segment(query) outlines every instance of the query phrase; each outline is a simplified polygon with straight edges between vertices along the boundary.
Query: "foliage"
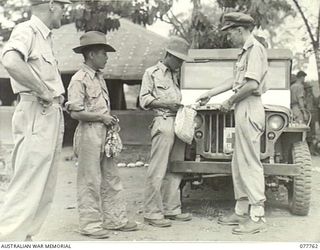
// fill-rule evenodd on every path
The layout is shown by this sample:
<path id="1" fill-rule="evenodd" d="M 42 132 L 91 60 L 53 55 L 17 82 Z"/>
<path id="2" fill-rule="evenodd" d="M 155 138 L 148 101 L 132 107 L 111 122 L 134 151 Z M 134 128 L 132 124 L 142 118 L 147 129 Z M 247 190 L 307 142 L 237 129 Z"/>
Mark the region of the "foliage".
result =
<path id="1" fill-rule="evenodd" d="M 286 17 L 295 15 L 295 13 L 290 4 L 289 4 L 284 0 L 215 0 L 209 5 L 202 5 L 200 0 L 190 0 L 193 4 L 193 11 L 191 16 L 181 21 L 170 12 L 166 15 L 168 22 L 173 24 L 174 28 L 173 33 L 177 34 L 185 38 L 191 43 L 193 48 L 225 48 L 233 46 L 226 38 L 226 34 L 220 31 L 221 25 L 221 17 L 223 13 L 234 11 L 244 12 L 251 15 L 256 21 L 256 25 L 264 29 L 268 29 L 271 36 L 275 35 L 274 31 L 277 26 L 283 22 Z"/>
<path id="2" fill-rule="evenodd" d="M 215 48 L 226 48 L 232 46 L 228 40 L 225 33 L 220 31 L 221 26 L 220 17 L 223 13 L 221 9 L 216 6 L 211 6 L 204 5 L 198 7 L 200 8 L 193 10 L 193 14 L 191 17 L 187 18 L 179 23 L 174 18 L 167 15 L 168 19 L 175 23 L 173 31 L 170 33 L 182 36 L 190 43 L 192 48 L 200 48 L 204 49 Z M 175 18 L 178 19 L 179 15 Z"/>
<path id="3" fill-rule="evenodd" d="M 119 28 L 120 26 L 119 18 L 123 17 L 129 19 L 133 22 L 145 26 L 148 24 L 150 25 L 157 19 L 162 17 L 172 6 L 172 0 L 102 0 L 98 1 L 90 0 L 82 0 L 80 4 L 76 5 L 72 12 L 76 26 L 80 30 L 98 30 L 105 33 Z"/>
<path id="4" fill-rule="evenodd" d="M 295 15 L 295 12 L 292 8 L 288 1 L 284 0 L 217 0 L 218 5 L 226 11 L 230 10 L 243 12 L 251 15 L 255 19 L 257 27 L 261 27 L 264 29 L 270 26 L 274 26 L 278 25 L 283 22 L 284 18 L 290 15 Z"/>
<path id="5" fill-rule="evenodd" d="M 320 7 L 318 2 L 318 13 L 316 17 L 308 16 L 308 10 L 304 9 L 300 2 L 296 0 L 292 0 L 293 3 L 297 9 L 301 17 L 304 24 L 304 27 L 306 31 L 306 37 L 310 37 L 309 38 L 311 42 L 307 49 L 307 52 L 313 52 L 315 55 L 317 67 L 319 86 L 320 84 Z M 304 36 L 303 38 L 301 39 L 306 40 Z"/>
<path id="6" fill-rule="evenodd" d="M 82 0 L 78 1 L 73 1 L 74 3 L 66 9 L 65 18 L 62 23 L 75 22 L 77 29 L 86 31 L 91 30 L 98 30 L 105 33 L 120 28 L 119 18 L 127 18 L 133 22 L 144 26 L 153 24 L 158 18 L 174 26 L 172 33 L 176 34 L 184 38 L 190 42 L 193 48 L 215 48 L 228 47 L 232 46 L 223 32 L 220 32 L 220 17 L 224 12 L 233 11 L 240 11 L 251 14 L 257 21 L 257 25 L 263 28 L 271 27 L 270 32 L 274 32 L 274 27 L 283 21 L 286 16 L 294 14 L 290 5 L 284 0 L 212 0 L 211 5 L 202 5 L 201 0 L 189 0 L 193 5 L 193 10 L 191 16 L 185 17 L 174 15 L 171 9 L 174 0 Z M 6 11 L 6 15 L 8 19 L 12 19 L 11 13 L 15 10 L 21 12 L 21 17 L 25 16 L 24 12 L 30 13 L 27 5 L 25 4 L 26 0 L 0 0 L 0 2 Z M 20 18 L 16 23 L 24 19 Z M 24 3 L 22 8 L 22 2 Z"/>
<path id="7" fill-rule="evenodd" d="M 98 30 L 105 33 L 109 31 L 117 30 L 120 26 L 119 18 L 126 18 L 137 24 L 145 26 L 148 24 L 151 25 L 156 19 L 161 19 L 166 12 L 170 9 L 173 3 L 173 0 L 95 0 L 73 0 L 73 4 L 68 6 L 65 11 L 64 19 L 62 21 L 63 24 L 74 22 L 78 30 L 82 30 L 86 31 L 93 30 Z M 14 25 L 29 18 L 31 14 L 29 0 L 0 0 L 0 9 L 2 5 L 4 12 L 4 17 L 8 20 L 13 20 L 13 24 L 7 30 L 0 26 L 1 35 L 4 36 L 5 32 L 10 33 Z M 19 18 L 15 20 L 14 16 L 18 16 Z M 9 37 L 6 34 L 5 39 Z"/>
<path id="8" fill-rule="evenodd" d="M 0 36 L 3 36 L 3 39 L 6 40 L 8 39 L 12 29 L 14 26 L 16 24 L 26 20 L 30 17 L 31 14 L 30 9 L 28 5 L 28 2 L 24 0 L 0 0 Z"/>

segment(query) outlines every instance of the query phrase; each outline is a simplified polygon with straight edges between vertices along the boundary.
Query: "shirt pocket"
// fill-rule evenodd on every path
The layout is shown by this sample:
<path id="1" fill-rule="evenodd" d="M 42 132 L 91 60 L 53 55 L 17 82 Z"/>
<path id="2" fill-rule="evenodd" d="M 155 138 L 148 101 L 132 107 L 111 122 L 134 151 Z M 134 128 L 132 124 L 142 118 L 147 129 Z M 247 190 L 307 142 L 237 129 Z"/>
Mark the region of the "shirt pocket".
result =
<path id="1" fill-rule="evenodd" d="M 87 88 L 87 94 L 89 98 L 96 98 L 100 95 L 101 91 L 101 90 L 95 87 L 90 87 L 92 86 L 88 87 Z"/>
<path id="2" fill-rule="evenodd" d="M 86 91 L 87 93 L 86 108 L 87 106 L 88 111 L 94 111 L 94 112 L 101 108 L 102 104 L 101 97 L 100 99 L 101 93 L 101 89 L 94 86 L 89 86 Z"/>
<path id="3" fill-rule="evenodd" d="M 157 83 L 156 81 L 156 94 L 158 98 L 166 98 L 171 91 L 170 90 L 170 86 L 168 86 L 168 84 L 162 81 L 158 81 Z"/>
<path id="4" fill-rule="evenodd" d="M 43 80 L 46 81 L 50 81 L 55 80 L 57 71 L 56 63 L 55 59 L 52 54 L 48 53 L 42 53 L 41 55 L 42 63 L 42 67 L 40 70 L 42 77 Z"/>

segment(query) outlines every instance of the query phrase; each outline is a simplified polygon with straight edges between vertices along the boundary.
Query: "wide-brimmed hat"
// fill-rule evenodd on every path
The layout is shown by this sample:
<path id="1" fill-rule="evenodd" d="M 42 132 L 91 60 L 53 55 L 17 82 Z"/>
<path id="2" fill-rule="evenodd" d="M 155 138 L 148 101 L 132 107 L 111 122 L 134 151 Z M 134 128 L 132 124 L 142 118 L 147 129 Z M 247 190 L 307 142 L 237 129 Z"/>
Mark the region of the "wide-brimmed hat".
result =
<path id="1" fill-rule="evenodd" d="M 28 1 L 32 4 L 30 5 L 38 5 L 43 3 L 47 3 L 51 1 L 49 0 L 30 0 Z M 69 4 L 73 3 L 69 0 L 52 0 L 55 2 L 59 2 L 65 4 Z"/>
<path id="2" fill-rule="evenodd" d="M 190 60 L 191 60 L 188 56 L 188 51 L 190 46 L 188 42 L 184 39 L 176 36 L 172 36 L 169 41 L 167 46 L 166 51 L 176 57 L 185 61 Z"/>
<path id="3" fill-rule="evenodd" d="M 232 12 L 225 14 L 223 17 L 223 26 L 221 29 L 221 31 L 223 31 L 233 27 L 240 27 L 238 26 L 246 27 L 253 26 L 254 24 L 254 19 L 249 15 L 239 12 Z"/>
<path id="4" fill-rule="evenodd" d="M 97 45 L 102 45 L 105 49 L 106 52 L 114 52 L 116 51 L 111 45 L 107 44 L 106 36 L 104 33 L 97 31 L 89 31 L 85 33 L 80 37 L 80 46 L 73 48 L 73 51 L 76 53 L 82 53 L 82 50 L 87 47 Z"/>

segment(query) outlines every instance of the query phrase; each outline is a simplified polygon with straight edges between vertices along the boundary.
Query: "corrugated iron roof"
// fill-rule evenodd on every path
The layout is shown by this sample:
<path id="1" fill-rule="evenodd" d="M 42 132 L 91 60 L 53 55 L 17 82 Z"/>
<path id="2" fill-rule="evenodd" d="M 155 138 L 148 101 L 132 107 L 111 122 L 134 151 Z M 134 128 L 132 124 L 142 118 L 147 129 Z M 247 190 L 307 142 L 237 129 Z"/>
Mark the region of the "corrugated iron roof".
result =
<path id="1" fill-rule="evenodd" d="M 104 77 L 108 79 L 137 80 L 141 80 L 145 69 L 155 64 L 164 56 L 166 43 L 167 43 L 168 39 L 144 28 L 125 19 L 120 19 L 121 26 L 118 30 L 107 33 L 107 41 L 118 51 L 114 53 L 108 53 L 109 58 L 106 66 L 104 70 Z M 71 49 L 79 45 L 79 39 L 83 32 L 77 32 L 75 25 L 72 23 L 63 26 L 59 29 L 53 31 L 54 37 L 54 43 L 55 55 L 58 61 L 61 73 L 73 73 L 77 71 L 83 62 L 83 58 L 81 54 L 75 54 Z M 0 62 L 0 78 L 9 78 L 8 74 Z M 0 46 L 0 54 L 2 48 Z"/>

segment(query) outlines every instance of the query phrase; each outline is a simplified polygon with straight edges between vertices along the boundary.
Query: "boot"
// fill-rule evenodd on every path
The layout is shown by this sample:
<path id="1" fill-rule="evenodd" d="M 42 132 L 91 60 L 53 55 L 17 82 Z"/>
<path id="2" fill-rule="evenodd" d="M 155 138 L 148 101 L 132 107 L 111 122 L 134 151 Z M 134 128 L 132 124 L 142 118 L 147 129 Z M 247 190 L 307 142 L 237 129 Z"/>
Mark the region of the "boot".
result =
<path id="1" fill-rule="evenodd" d="M 228 216 L 221 217 L 218 219 L 218 223 L 222 225 L 239 225 L 239 224 L 244 222 L 249 219 L 248 215 L 239 215 L 235 213 L 232 214 Z"/>
<path id="2" fill-rule="evenodd" d="M 263 218 L 258 219 L 260 220 L 254 221 L 252 219 L 248 219 L 248 220 L 241 224 L 240 223 L 238 227 L 233 228 L 232 233 L 235 234 L 240 235 L 249 234 L 253 234 L 266 231 L 266 227 L 265 222 Z"/>

